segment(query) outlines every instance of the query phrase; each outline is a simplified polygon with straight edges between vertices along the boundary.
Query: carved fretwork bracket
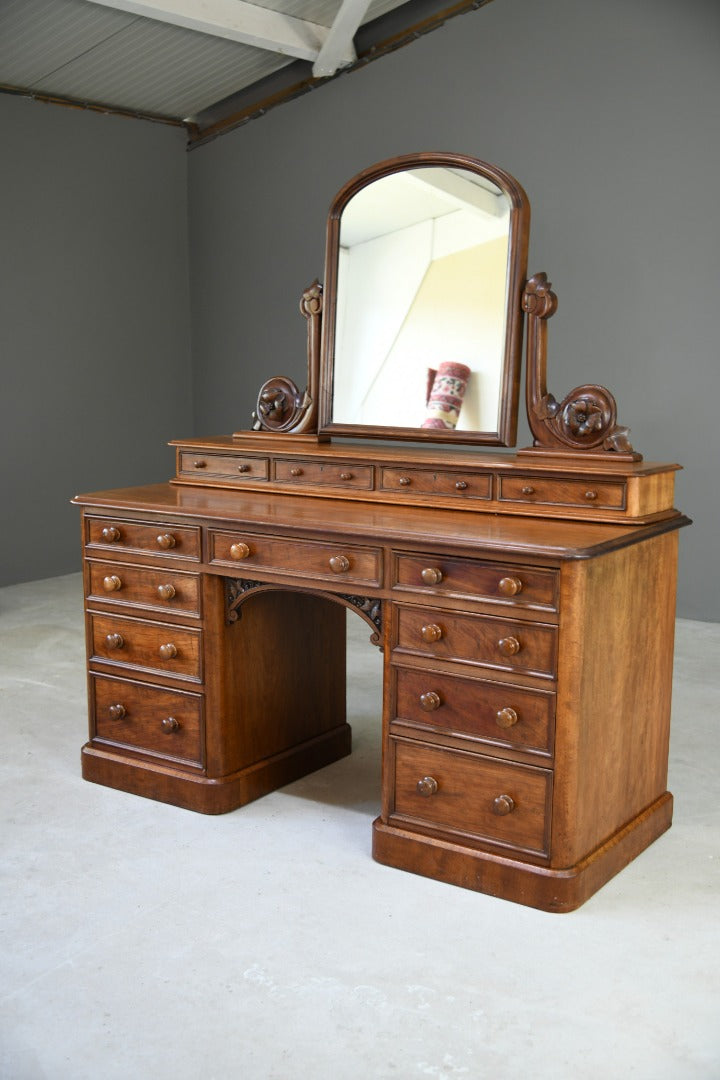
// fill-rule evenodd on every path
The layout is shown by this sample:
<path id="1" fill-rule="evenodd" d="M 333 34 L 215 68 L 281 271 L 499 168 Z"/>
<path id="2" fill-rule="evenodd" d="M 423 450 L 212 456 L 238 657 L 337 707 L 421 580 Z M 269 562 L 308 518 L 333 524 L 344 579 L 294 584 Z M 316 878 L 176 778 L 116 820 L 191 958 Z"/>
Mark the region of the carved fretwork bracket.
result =
<path id="1" fill-rule="evenodd" d="M 275 433 L 312 434 L 317 430 L 318 387 L 319 377 L 321 324 L 323 304 L 322 285 L 317 280 L 303 292 L 299 309 L 307 321 L 307 347 L 308 381 L 307 388 L 302 392 L 291 378 L 284 376 L 275 376 L 266 381 L 260 389 L 253 418 L 253 430 Z"/>
<path id="2" fill-rule="evenodd" d="M 537 273 L 527 283 L 522 298 L 523 309 L 527 315 L 527 371 L 526 398 L 528 421 L 534 437 L 534 451 L 539 452 L 591 452 L 597 454 L 611 452 L 615 458 L 641 460 L 641 455 L 633 451 L 628 428 L 617 425 L 617 407 L 613 395 L 603 386 L 590 384 L 574 388 L 560 403 L 547 389 L 547 322 L 557 309 L 557 298 L 545 273 Z"/>
<path id="3" fill-rule="evenodd" d="M 270 583 L 245 579 L 225 578 L 225 621 L 227 625 L 232 625 L 240 620 L 242 615 L 241 608 L 244 601 L 252 591 L 262 589 L 266 591 L 287 588 L 293 591 L 307 592 L 343 605 L 357 611 L 373 630 L 370 642 L 382 649 L 382 603 L 381 599 L 304 589 L 295 590 L 287 586 L 280 586 Z"/>

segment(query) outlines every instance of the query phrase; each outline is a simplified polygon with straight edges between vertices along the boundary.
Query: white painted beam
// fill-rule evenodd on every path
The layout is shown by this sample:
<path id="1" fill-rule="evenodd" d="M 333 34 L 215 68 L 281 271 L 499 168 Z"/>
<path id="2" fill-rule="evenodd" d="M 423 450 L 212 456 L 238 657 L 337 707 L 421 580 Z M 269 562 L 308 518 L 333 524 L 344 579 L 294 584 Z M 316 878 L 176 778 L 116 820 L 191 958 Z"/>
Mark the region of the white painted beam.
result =
<path id="1" fill-rule="evenodd" d="M 370 0 L 343 0 L 343 1 L 313 67 L 314 77 L 328 77 L 334 74 L 338 69 L 354 62 L 357 57 L 353 44 L 353 39 L 370 4 Z"/>
<path id="2" fill-rule="evenodd" d="M 286 55 L 315 62 L 330 34 L 329 28 L 240 0 L 177 0 L 90 0 L 100 5 L 133 14 Z"/>

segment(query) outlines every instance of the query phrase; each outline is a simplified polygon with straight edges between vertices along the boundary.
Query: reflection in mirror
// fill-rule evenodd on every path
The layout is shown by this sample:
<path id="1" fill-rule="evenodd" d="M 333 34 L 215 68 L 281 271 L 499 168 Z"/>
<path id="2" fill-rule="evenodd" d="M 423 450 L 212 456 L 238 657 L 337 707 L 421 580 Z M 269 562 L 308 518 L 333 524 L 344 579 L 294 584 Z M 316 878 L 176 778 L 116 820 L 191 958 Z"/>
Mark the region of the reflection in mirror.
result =
<path id="1" fill-rule="evenodd" d="M 345 206 L 340 220 L 332 416 L 333 424 L 488 432 L 499 432 L 504 378 L 510 219 L 510 201 L 490 179 L 464 168 L 419 167 L 386 175 L 361 189 Z"/>

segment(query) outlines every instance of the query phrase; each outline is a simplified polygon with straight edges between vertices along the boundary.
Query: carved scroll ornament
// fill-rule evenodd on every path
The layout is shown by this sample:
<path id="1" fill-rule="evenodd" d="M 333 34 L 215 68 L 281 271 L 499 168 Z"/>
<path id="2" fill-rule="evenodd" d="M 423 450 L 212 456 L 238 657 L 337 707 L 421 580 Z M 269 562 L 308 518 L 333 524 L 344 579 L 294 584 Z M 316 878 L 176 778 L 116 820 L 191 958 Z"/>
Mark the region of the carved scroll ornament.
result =
<path id="1" fill-rule="evenodd" d="M 300 311 L 308 321 L 307 338 L 308 385 L 304 392 L 300 390 L 293 380 L 285 376 L 275 376 L 266 381 L 260 389 L 253 418 L 253 430 L 280 433 L 306 434 L 317 431 L 317 404 L 320 346 L 320 331 L 323 303 L 322 286 L 317 280 L 304 291 L 300 303 Z"/>
<path id="2" fill-rule="evenodd" d="M 617 424 L 617 408 L 614 396 L 603 386 L 589 384 L 574 388 L 560 403 L 547 389 L 546 379 L 547 357 L 547 320 L 557 311 L 557 298 L 545 273 L 537 273 L 527 283 L 522 298 L 523 309 L 528 316 L 527 337 L 527 382 L 526 395 L 528 419 L 534 438 L 534 450 L 613 452 L 638 461 L 642 456 L 634 452 L 629 437 L 629 429 Z"/>

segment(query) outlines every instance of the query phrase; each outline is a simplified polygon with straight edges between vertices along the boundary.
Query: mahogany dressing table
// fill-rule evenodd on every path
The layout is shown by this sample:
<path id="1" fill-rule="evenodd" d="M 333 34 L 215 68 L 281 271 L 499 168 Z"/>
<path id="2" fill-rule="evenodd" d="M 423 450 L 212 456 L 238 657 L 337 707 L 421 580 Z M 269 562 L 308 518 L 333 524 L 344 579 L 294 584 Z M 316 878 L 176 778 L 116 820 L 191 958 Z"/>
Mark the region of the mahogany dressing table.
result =
<path id="1" fill-rule="evenodd" d="M 372 641 L 384 650 L 381 813 L 373 825 L 373 855 L 382 863 L 550 911 L 574 910 L 671 825 L 672 797 L 666 790 L 678 529 L 689 522 L 673 508 L 674 465 L 646 463 L 632 448 L 609 391 L 597 385 L 578 387 L 559 403 L 546 388 L 546 333 L 557 300 L 544 274 L 525 279 L 530 206 L 520 185 L 504 171 L 460 154 L 420 154 L 383 162 L 356 177 L 340 191 L 329 214 L 324 290 L 315 282 L 300 301 L 308 329 L 308 389 L 280 375 L 260 389 L 254 429 L 225 437 L 176 441 L 176 476 L 164 484 L 77 496 L 83 511 L 90 731 L 81 755 L 84 778 L 203 813 L 225 813 L 351 752 L 351 732 L 345 718 L 345 615 L 349 607 L 368 623 Z M 427 371 L 433 358 L 466 364 L 470 376 L 430 416 Z M 534 446 L 513 454 L 479 448 L 514 445 L 524 322 L 527 354 L 526 403 Z"/>

